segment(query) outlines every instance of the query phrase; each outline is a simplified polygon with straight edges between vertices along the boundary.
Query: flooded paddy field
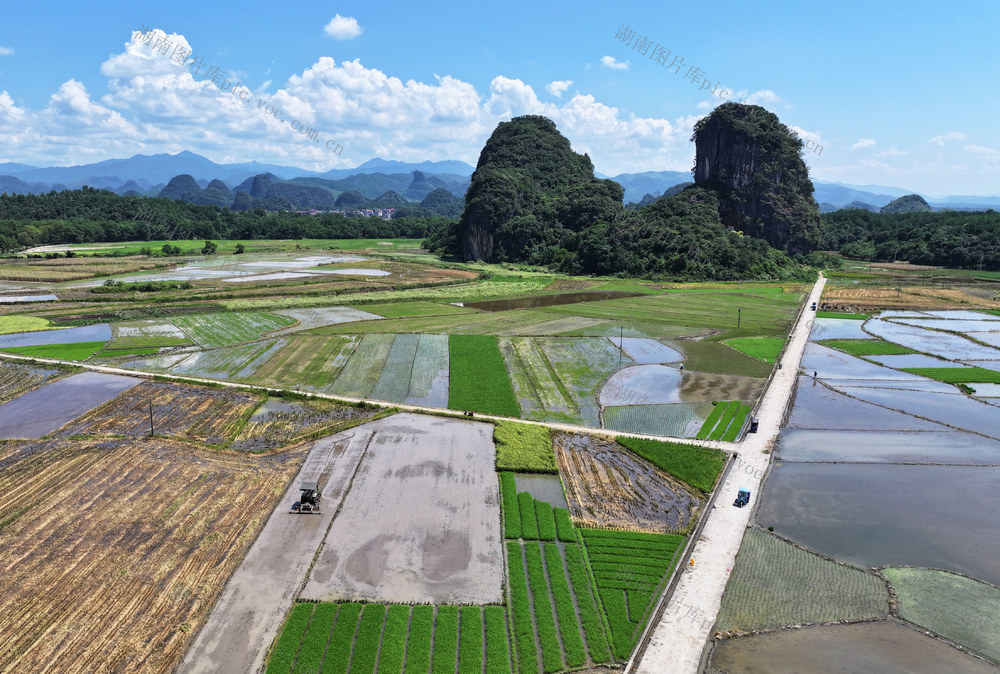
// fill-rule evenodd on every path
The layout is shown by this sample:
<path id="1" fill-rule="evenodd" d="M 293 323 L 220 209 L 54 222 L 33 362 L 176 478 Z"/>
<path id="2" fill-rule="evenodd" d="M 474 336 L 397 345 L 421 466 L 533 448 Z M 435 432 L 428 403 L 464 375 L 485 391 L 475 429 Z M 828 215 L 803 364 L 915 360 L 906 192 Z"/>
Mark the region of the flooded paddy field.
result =
<path id="1" fill-rule="evenodd" d="M 400 414 L 354 429 L 353 434 L 367 434 L 364 450 L 302 595 L 306 598 L 327 601 L 353 600 L 460 604 L 501 602 L 503 581 L 502 539 L 498 486 L 494 471 L 495 453 L 490 424 Z"/>
<path id="2" fill-rule="evenodd" d="M 585 527 L 599 527 L 657 532 L 677 531 L 687 527 L 695 511 L 701 507 L 703 499 L 695 495 L 673 478 L 614 443 L 588 436 L 564 433 L 555 436 L 554 441 L 558 465 L 563 478 L 571 515 L 575 522 Z"/>
<path id="3" fill-rule="evenodd" d="M 774 632 L 719 641 L 715 643 L 706 674 L 799 674 L 803 672 L 824 672 L 841 674 L 855 674 L 859 672 L 877 672 L 881 674 L 909 674 L 915 672 L 961 672 L 969 674 L 995 674 L 997 668 L 982 660 L 948 645 L 911 627 L 892 620 L 865 623 L 812 627 Z"/>
<path id="4" fill-rule="evenodd" d="M 39 438 L 58 429 L 82 414 L 112 399 L 120 393 L 140 384 L 143 380 L 130 377 L 89 372 L 83 372 L 53 382 L 29 392 L 0 405 L 0 439 L 17 438 Z"/>
<path id="5" fill-rule="evenodd" d="M 1000 467 L 872 464 L 813 464 L 780 462 L 773 467 L 755 518 L 763 526 L 774 526 L 774 531 L 822 554 L 863 567 L 890 565 L 917 565 L 954 571 L 1000 585 L 1000 536 L 996 536 L 996 514 L 1000 509 Z"/>
<path id="6" fill-rule="evenodd" d="M 940 331 L 950 329 L 948 320 L 935 321 L 940 326 L 935 330 L 899 323 L 887 320 L 871 319 L 865 323 L 865 329 L 872 334 L 887 340 L 918 351 L 947 358 L 956 358 L 964 360 L 1000 359 L 1000 349 L 979 344 L 962 336 Z"/>
<path id="7" fill-rule="evenodd" d="M 109 341 L 112 336 L 111 326 L 106 323 L 82 327 L 48 330 L 0 335 L 0 348 L 66 344 L 86 342 Z"/>
<path id="8" fill-rule="evenodd" d="M 544 501 L 555 507 L 567 508 L 568 504 L 563 490 L 561 481 L 558 476 L 518 473 L 514 474 L 517 493 L 528 492 L 537 500 Z"/>
<path id="9" fill-rule="evenodd" d="M 15 398 L 28 391 L 63 373 L 63 371 L 52 368 L 45 368 L 18 362 L 0 360 L 0 403 Z"/>
<path id="10" fill-rule="evenodd" d="M 1000 465 L 1000 442 L 956 431 L 879 431 L 819 430 L 786 428 L 780 432 L 776 455 L 780 460 L 792 462 L 912 463 L 929 463 L 963 465 Z"/>
<path id="11" fill-rule="evenodd" d="M 810 341 L 818 341 L 830 339 L 872 339 L 872 336 L 863 330 L 863 321 L 852 319 L 822 318 L 815 318 L 810 336 Z"/>

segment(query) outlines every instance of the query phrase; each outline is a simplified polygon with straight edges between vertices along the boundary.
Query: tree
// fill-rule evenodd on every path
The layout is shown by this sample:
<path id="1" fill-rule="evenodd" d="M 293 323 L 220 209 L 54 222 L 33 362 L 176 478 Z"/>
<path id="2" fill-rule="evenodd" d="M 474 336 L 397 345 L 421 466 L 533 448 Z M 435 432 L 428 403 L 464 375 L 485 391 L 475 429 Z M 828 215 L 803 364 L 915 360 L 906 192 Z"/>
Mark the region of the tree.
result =
<path id="1" fill-rule="evenodd" d="M 244 254 L 246 249 L 244 244 L 240 243 L 236 244 L 235 253 L 233 254 Z"/>
<path id="2" fill-rule="evenodd" d="M 205 244 L 201 250 L 203 255 L 212 255 L 216 254 L 217 250 L 217 244 L 209 240 L 205 240 Z"/>

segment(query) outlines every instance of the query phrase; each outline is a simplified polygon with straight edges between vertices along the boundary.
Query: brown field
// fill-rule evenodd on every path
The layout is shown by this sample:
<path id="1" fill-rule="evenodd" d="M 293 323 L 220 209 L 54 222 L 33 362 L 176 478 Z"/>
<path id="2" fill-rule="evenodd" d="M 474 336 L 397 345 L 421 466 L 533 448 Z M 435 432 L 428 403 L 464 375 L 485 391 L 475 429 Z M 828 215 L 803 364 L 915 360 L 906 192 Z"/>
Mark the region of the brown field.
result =
<path id="1" fill-rule="evenodd" d="M 110 258 L 59 258 L 47 260 L 14 260 L 0 262 L 0 279 L 16 281 L 41 281 L 56 282 L 77 280 L 157 269 L 171 268 L 178 264 L 174 261 L 169 262 L 144 258 L 132 258 L 125 260 Z"/>
<path id="2" fill-rule="evenodd" d="M 45 369 L 25 364 L 4 361 L 0 363 L 0 402 L 5 402 L 31 390 L 52 378 L 62 375 L 62 371 L 55 369 Z"/>
<path id="3" fill-rule="evenodd" d="M 154 431 L 158 435 L 174 435 L 186 439 L 217 445 L 226 443 L 235 437 L 247 416 L 262 401 L 260 396 L 232 390 L 203 388 L 160 382 L 143 382 L 64 427 L 61 433 L 63 437 L 86 434 L 91 435 L 123 435 L 132 437 L 148 435 L 150 428 L 149 410 L 152 405 Z"/>
<path id="4" fill-rule="evenodd" d="M 336 433 L 350 426 L 368 420 L 380 413 L 380 409 L 364 409 L 356 407 L 339 405 L 325 401 L 286 402 L 279 399 L 270 399 L 253 415 L 230 447 L 237 450 L 260 452 L 279 448 L 305 436 L 313 436 L 316 432 Z"/>
<path id="5" fill-rule="evenodd" d="M 929 310 L 988 308 L 995 309 L 1000 308 L 1000 302 L 971 292 L 974 288 L 939 288 L 924 286 L 891 285 L 870 287 L 837 287 L 828 285 L 822 296 L 821 310 L 857 312 L 866 313 L 886 309 Z"/>
<path id="6" fill-rule="evenodd" d="M 677 532 L 687 528 L 703 501 L 670 476 L 615 444 L 589 436 L 574 434 L 559 434 L 553 440 L 572 518 L 580 526 L 656 532 Z"/>
<path id="7" fill-rule="evenodd" d="M 173 669 L 208 612 L 300 464 L 303 450 L 256 458 L 195 449 L 191 445 L 161 438 L 120 440 L 48 440 L 11 443 L 0 447 L 0 566 L 6 571 L 0 576 L 0 672 L 167 672 Z"/>

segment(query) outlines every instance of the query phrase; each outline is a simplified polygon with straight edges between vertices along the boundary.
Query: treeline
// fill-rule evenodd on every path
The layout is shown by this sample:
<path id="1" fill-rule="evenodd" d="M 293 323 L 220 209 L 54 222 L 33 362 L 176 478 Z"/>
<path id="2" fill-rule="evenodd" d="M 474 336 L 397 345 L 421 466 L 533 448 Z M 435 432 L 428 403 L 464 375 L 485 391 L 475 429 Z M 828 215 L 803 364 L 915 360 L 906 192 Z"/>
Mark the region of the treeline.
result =
<path id="1" fill-rule="evenodd" d="M 109 191 L 85 187 L 80 190 L 53 192 L 42 195 L 0 195 L 0 252 L 11 252 L 36 245 L 161 240 L 218 239 L 381 238 L 425 238 L 448 226 L 452 221 L 442 216 L 422 217 L 403 217 L 386 220 L 379 218 L 350 217 L 334 213 L 313 216 L 291 212 L 272 213 L 261 209 L 238 212 L 212 205 L 199 205 L 167 199 L 120 196 Z"/>
<path id="2" fill-rule="evenodd" d="M 875 261 L 906 261 L 916 264 L 987 270 L 1000 270 L 1000 213 L 991 210 L 984 212 L 950 211 L 901 213 L 893 214 L 875 213 L 860 209 L 844 209 L 822 215 L 820 249 L 838 251 L 846 258 Z"/>

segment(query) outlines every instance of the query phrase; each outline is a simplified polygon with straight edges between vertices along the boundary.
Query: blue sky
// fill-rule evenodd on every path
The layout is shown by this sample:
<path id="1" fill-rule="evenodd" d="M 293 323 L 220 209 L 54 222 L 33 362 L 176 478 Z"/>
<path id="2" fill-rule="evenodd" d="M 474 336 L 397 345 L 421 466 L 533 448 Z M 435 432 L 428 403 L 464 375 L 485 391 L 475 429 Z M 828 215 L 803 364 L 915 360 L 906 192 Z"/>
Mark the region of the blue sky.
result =
<path id="1" fill-rule="evenodd" d="M 460 159 L 475 165 L 480 148 L 498 122 L 520 114 L 543 114 L 552 118 L 577 151 L 588 153 L 602 174 L 689 169 L 693 163 L 692 125 L 722 100 L 699 88 L 705 78 L 734 95 L 765 106 L 819 150 L 803 152 L 814 179 L 904 187 L 935 196 L 950 194 L 1000 195 L 1000 133 L 997 129 L 1000 4 L 991 0 L 949 4 L 894 2 L 793 3 L 509 2 L 490 7 L 453 2 L 310 3 L 247 2 L 223 6 L 206 3 L 8 3 L 0 31 L 0 160 L 42 165 L 70 165 L 132 155 L 191 150 L 218 162 L 259 161 L 322 170 L 355 166 L 374 156 L 409 161 Z M 139 42 L 136 30 L 143 25 L 158 29 L 165 40 L 184 46 L 246 90 L 243 100 Z M 622 24 L 685 60 L 679 75 L 614 37 Z M 317 143 L 289 128 L 294 121 L 316 130 Z M 683 78 L 692 65 L 700 68 L 700 83 Z"/>

